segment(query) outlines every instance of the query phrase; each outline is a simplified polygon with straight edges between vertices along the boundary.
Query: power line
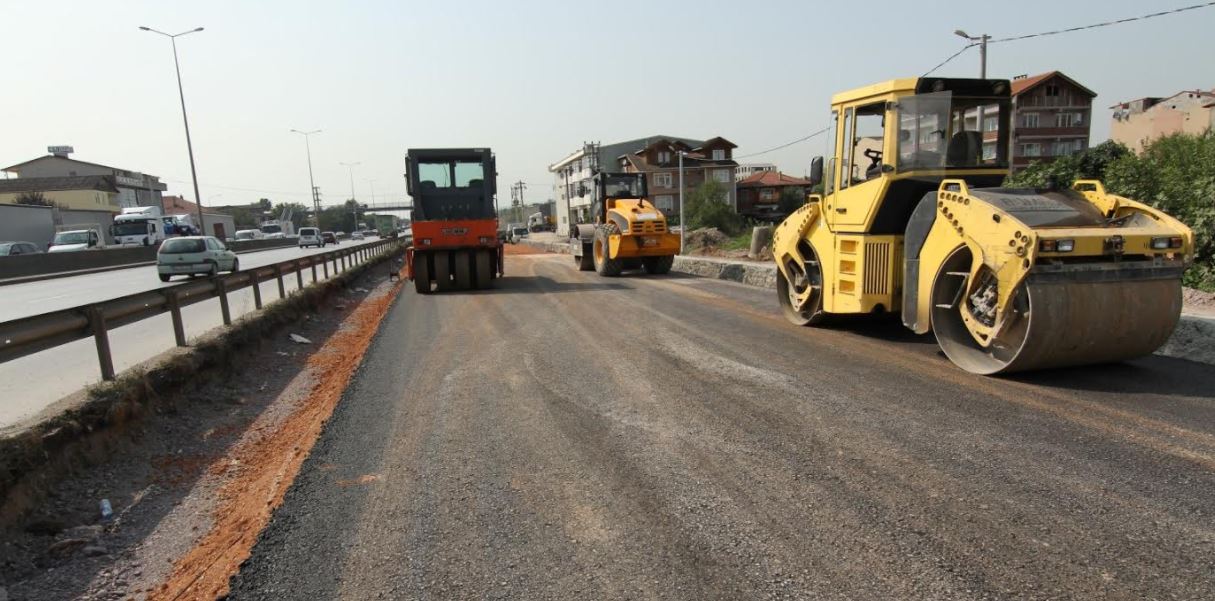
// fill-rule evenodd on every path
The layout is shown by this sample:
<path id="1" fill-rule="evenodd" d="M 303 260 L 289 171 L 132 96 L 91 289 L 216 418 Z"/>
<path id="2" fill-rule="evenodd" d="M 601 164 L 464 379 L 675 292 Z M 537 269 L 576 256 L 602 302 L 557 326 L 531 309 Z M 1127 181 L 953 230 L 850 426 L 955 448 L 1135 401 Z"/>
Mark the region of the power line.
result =
<path id="1" fill-rule="evenodd" d="M 977 44 L 972 43 L 965 46 L 943 61 L 924 73 L 921 77 L 925 77 L 944 66 L 959 56 L 967 50 L 977 45 Z"/>
<path id="2" fill-rule="evenodd" d="M 810 139 L 822 134 L 830 130 L 832 126 L 827 126 L 808 135 L 803 137 L 783 144 L 778 146 L 761 151 L 742 155 L 735 157 L 737 159 L 748 158 L 765 154 L 791 146 Z"/>
<path id="3" fill-rule="evenodd" d="M 1022 40 L 1032 38 L 1056 35 L 1098 28 L 1170 15 L 1197 9 L 1215 6 L 1215 1 L 1202 3 L 1168 10 L 1156 12 L 1134 17 L 1057 30 L 1021 35 L 989 40 L 988 44 Z"/>

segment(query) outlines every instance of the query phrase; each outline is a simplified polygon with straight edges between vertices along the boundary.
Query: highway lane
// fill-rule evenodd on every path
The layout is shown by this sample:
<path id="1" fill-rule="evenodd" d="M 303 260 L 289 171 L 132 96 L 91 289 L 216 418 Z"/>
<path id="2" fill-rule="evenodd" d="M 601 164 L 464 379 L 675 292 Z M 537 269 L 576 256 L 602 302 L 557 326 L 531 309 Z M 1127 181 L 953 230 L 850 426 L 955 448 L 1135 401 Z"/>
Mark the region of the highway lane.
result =
<path id="1" fill-rule="evenodd" d="M 499 290 L 422 296 L 407 291 L 398 299 L 282 504 L 234 581 L 230 599 L 761 599 L 1212 599 L 1215 591 L 1215 367 L 1155 356 L 1119 364 L 997 378 L 968 375 L 949 363 L 929 337 L 913 336 L 895 321 L 850 320 L 829 328 L 796 328 L 784 322 L 772 293 L 723 282 L 681 276 L 606 278 L 574 271 L 567 256 L 511 257 Z"/>
<path id="2" fill-rule="evenodd" d="M 0 364 L 0 429 L 33 419 L 58 401 L 100 381 L 95 345 L 91 338 L 77 341 L 38 353 Z M 14 314 L 28 315 L 65 308 L 165 286 L 159 280 L 154 266 L 149 266 L 0 287 L 0 313 L 11 319 Z M 170 316 L 166 314 L 110 330 L 111 350 L 116 371 L 121 372 L 175 347 Z M 193 338 L 223 324 L 218 298 L 183 307 L 182 312 L 187 339 Z M 290 247 L 240 255 L 242 269 L 273 263 L 321 251 Z M 252 288 L 245 288 L 229 294 L 229 308 L 234 319 L 255 310 Z M 263 302 L 268 304 L 278 299 L 277 281 L 268 281 L 259 285 Z M 297 290 L 296 277 L 284 278 L 287 294 Z M 304 285 L 312 284 L 311 273 L 305 270 Z M 168 285 L 186 279 L 174 278 Z M 348 248 L 348 241 L 337 248 Z M 328 245 L 325 252 L 336 248 Z"/>
<path id="3" fill-rule="evenodd" d="M 160 283 L 155 265 L 150 265 L 110 271 L 8 285 L 0 287 L 0 322 L 105 300 L 180 283 L 186 278 L 176 276 L 168 283 Z M 316 248 L 303 249 L 293 246 L 239 254 L 241 267 L 248 268 L 285 261 L 294 258 L 373 242 L 379 238 L 369 238 L 363 241 L 343 240 L 340 246 L 328 246 L 322 249 Z"/>

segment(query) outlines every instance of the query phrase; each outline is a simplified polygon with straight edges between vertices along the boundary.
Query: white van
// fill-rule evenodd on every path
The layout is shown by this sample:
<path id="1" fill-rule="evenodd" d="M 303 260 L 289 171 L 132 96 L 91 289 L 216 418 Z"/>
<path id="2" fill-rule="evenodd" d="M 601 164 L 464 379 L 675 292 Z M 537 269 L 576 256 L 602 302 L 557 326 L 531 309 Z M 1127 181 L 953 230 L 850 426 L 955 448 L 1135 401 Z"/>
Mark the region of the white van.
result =
<path id="1" fill-rule="evenodd" d="M 321 236 L 320 230 L 315 227 L 301 227 L 298 233 L 298 244 L 301 249 L 310 246 L 315 246 L 319 248 L 323 248 L 325 243 Z"/>

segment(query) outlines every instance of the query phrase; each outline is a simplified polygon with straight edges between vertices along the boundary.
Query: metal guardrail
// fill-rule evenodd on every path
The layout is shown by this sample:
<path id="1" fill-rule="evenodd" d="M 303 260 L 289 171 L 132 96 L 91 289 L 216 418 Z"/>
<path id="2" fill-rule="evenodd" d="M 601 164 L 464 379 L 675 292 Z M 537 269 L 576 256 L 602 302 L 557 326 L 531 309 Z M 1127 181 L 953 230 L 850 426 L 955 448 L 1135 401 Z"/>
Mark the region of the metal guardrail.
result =
<path id="1" fill-rule="evenodd" d="M 228 293 L 252 286 L 255 306 L 259 310 L 264 305 L 259 283 L 277 279 L 279 298 L 287 298 L 284 277 L 295 273 L 298 288 L 304 289 L 303 270 L 310 268 L 314 282 L 319 280 L 317 270 L 321 266 L 325 280 L 330 277 L 330 262 L 335 275 L 388 253 L 401 245 L 397 239 L 385 239 L 365 245 L 315 254 L 277 263 L 124 296 L 112 299 L 0 323 L 0 363 L 9 361 L 72 342 L 91 337 L 95 339 L 102 379 L 113 380 L 115 376 L 108 334 L 108 330 L 166 313 L 171 313 L 176 346 L 187 346 L 181 308 L 213 298 L 219 298 L 223 324 L 230 325 L 232 321 L 228 302 Z"/>

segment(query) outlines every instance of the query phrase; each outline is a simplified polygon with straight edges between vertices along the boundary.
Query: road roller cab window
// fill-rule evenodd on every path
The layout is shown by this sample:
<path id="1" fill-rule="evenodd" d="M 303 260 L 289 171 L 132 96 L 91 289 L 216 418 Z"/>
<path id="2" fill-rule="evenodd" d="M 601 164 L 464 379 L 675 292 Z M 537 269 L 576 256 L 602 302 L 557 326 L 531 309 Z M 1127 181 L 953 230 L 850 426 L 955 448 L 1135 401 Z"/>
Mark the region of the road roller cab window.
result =
<path id="1" fill-rule="evenodd" d="M 897 102 L 899 132 L 897 138 L 898 157 L 897 164 L 898 171 L 957 169 L 992 169 L 1007 168 L 1008 162 L 1010 102 L 1005 98 L 956 96 L 947 91 L 904 97 Z"/>

